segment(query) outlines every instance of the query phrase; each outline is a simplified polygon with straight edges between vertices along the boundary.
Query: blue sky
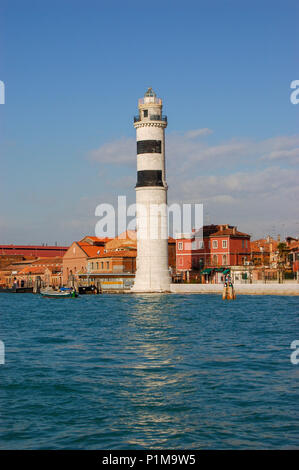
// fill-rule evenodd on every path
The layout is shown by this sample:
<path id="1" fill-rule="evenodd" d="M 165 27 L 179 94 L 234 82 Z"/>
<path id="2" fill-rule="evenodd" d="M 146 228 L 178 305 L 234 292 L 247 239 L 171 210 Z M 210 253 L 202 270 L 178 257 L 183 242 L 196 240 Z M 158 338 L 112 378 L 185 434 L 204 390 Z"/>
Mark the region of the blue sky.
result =
<path id="1" fill-rule="evenodd" d="M 294 1 L 154 1 L 110 1 L 42 0 L 2 0 L 0 8 L 0 79 L 6 84 L 6 104 L 0 106 L 1 144 L 1 181 L 0 243 L 69 243 L 87 233 L 93 234 L 96 221 L 95 208 L 100 202 L 114 202 L 118 194 L 124 194 L 133 202 L 136 176 L 136 159 L 132 116 L 136 114 L 137 100 L 150 85 L 163 100 L 169 123 L 167 130 L 167 164 L 170 201 L 203 201 L 206 222 L 234 224 L 256 237 L 269 233 L 299 235 L 298 201 L 298 176 L 299 142 L 298 119 L 299 105 L 290 104 L 290 82 L 299 78 L 298 55 L 299 34 L 298 25 L 299 5 Z M 208 128 L 205 132 L 190 132 Z"/>

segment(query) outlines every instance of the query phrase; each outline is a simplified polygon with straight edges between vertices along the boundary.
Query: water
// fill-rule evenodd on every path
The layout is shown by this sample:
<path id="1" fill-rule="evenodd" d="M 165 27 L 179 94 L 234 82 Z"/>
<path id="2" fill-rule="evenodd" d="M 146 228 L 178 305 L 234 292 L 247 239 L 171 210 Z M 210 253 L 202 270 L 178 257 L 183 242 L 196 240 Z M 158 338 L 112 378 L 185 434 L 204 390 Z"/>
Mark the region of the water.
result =
<path id="1" fill-rule="evenodd" d="M 202 449 L 298 448 L 298 390 L 299 366 L 290 364 L 291 341 L 298 339 L 298 297 L 262 296 L 240 296 L 234 302 L 224 301 L 218 295 L 118 295 L 82 296 L 77 299 L 46 299 L 30 294 L 0 294 L 0 338 L 6 344 L 6 364 L 0 366 L 0 449 Z"/>

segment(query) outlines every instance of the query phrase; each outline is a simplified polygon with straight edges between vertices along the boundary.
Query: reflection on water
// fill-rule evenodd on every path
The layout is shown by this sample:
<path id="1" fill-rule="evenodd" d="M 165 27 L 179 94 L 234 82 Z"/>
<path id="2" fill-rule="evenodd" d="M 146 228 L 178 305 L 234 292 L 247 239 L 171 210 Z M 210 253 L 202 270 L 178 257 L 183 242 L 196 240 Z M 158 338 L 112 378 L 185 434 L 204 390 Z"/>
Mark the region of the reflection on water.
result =
<path id="1" fill-rule="evenodd" d="M 289 346 L 296 332 L 298 300 L 294 298 L 240 296 L 234 303 L 222 302 L 221 297 L 210 295 L 116 295 L 88 296 L 64 302 L 48 302 L 38 296 L 1 294 L 0 327 L 7 349 L 7 363 L 4 368 L 0 367 L 0 431 L 3 437 L 0 443 L 0 448 L 104 448 L 108 449 L 143 448 L 279 448 L 297 446 L 296 424 L 298 417 L 296 386 L 299 369 L 289 363 Z"/>

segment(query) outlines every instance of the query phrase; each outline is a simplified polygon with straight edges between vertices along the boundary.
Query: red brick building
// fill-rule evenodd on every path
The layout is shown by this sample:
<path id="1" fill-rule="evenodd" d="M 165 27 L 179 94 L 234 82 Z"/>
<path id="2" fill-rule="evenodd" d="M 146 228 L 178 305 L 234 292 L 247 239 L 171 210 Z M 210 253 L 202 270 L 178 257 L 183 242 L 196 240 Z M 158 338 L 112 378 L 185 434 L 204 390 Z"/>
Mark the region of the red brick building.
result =
<path id="1" fill-rule="evenodd" d="M 250 235 L 238 231 L 237 227 L 228 225 L 208 225 L 203 227 L 202 234 L 194 231 L 190 234 L 177 234 L 176 239 L 176 266 L 177 272 L 205 271 L 208 274 L 217 269 L 243 265 L 250 261 Z"/>
<path id="2" fill-rule="evenodd" d="M 36 258 L 47 257 L 45 258 L 52 257 L 63 257 L 69 247 L 61 246 L 36 245 L 35 245 L 0 245 L 0 255 L 19 255 L 28 257 L 28 256 Z"/>

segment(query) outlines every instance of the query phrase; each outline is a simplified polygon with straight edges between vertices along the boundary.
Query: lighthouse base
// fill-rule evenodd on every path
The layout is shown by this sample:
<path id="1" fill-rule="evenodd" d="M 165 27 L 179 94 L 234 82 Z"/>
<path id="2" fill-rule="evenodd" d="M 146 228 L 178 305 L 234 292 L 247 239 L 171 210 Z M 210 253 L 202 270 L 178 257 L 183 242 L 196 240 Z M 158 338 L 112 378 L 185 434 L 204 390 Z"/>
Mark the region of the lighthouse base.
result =
<path id="1" fill-rule="evenodd" d="M 170 293 L 170 282 L 168 286 L 169 287 L 159 288 L 149 288 L 148 286 L 140 287 L 134 285 L 131 289 L 130 293 L 138 293 L 142 294 L 149 293 Z"/>
<path id="2" fill-rule="evenodd" d="M 137 269 L 134 284 L 130 291 L 134 293 L 164 293 L 170 292 L 170 288 L 171 280 L 168 268 L 168 264 L 167 241 L 149 242 L 149 245 L 156 245 L 155 249 L 150 250 L 150 246 L 147 246 L 148 250 L 145 251 L 152 251 L 155 253 L 159 252 L 158 248 L 160 248 L 160 256 L 156 254 L 153 256 L 144 256 L 137 257 Z M 142 243 L 144 250 L 145 248 L 146 243 Z"/>
<path id="3" fill-rule="evenodd" d="M 136 215 L 137 237 L 137 247 L 136 274 L 134 284 L 131 290 L 134 293 L 157 293 L 170 292 L 170 285 L 171 281 L 168 264 L 168 217 L 166 201 L 167 188 L 163 187 L 136 187 L 136 204 L 137 208 Z"/>

